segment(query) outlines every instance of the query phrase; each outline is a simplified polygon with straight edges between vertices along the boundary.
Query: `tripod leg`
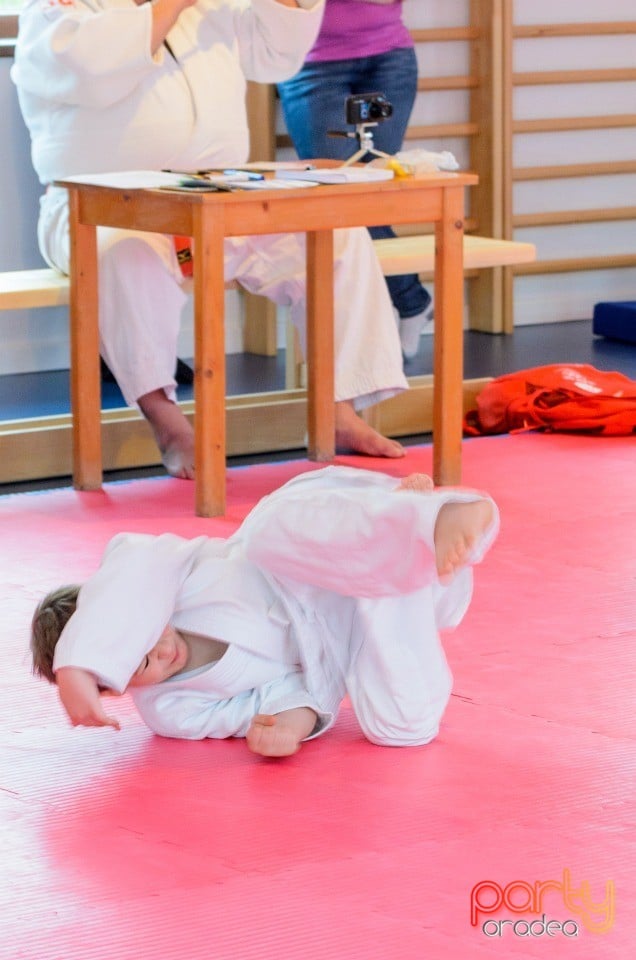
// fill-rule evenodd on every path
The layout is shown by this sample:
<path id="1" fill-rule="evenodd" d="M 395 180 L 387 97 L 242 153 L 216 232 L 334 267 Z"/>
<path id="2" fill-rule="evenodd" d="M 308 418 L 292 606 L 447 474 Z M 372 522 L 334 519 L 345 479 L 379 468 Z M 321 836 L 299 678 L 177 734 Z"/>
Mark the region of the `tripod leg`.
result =
<path id="1" fill-rule="evenodd" d="M 361 148 L 352 156 L 342 163 L 342 166 L 345 167 L 357 162 L 363 158 L 369 151 L 365 148 Z"/>
<path id="2" fill-rule="evenodd" d="M 385 159 L 391 159 L 390 155 L 384 152 L 371 148 L 360 148 L 354 155 L 343 162 L 342 166 L 348 166 L 360 160 L 368 154 Z"/>

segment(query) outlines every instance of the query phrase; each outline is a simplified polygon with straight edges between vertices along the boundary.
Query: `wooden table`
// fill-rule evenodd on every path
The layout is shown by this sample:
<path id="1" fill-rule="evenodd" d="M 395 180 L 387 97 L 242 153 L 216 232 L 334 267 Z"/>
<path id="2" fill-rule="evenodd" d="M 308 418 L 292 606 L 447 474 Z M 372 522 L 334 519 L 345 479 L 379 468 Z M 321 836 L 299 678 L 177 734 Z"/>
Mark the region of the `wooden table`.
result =
<path id="1" fill-rule="evenodd" d="M 68 181 L 58 183 L 69 190 L 71 236 L 70 357 L 74 486 L 79 489 L 100 489 L 102 481 L 100 378 L 99 370 L 96 226 L 106 226 L 190 236 L 194 241 L 195 483 L 196 513 L 201 516 L 221 515 L 225 509 L 226 438 L 225 433 L 224 264 L 223 246 L 226 236 L 303 231 L 307 234 L 307 284 L 308 454 L 311 459 L 328 462 L 335 454 L 333 298 L 333 228 L 428 222 L 435 223 L 436 250 L 435 271 L 434 400 L 433 422 L 434 478 L 437 484 L 457 484 L 461 478 L 463 347 L 463 275 L 462 248 L 465 188 L 477 184 L 476 174 L 434 173 L 414 178 L 359 184 L 322 185 L 308 189 L 195 193 L 145 189 L 132 190 Z"/>

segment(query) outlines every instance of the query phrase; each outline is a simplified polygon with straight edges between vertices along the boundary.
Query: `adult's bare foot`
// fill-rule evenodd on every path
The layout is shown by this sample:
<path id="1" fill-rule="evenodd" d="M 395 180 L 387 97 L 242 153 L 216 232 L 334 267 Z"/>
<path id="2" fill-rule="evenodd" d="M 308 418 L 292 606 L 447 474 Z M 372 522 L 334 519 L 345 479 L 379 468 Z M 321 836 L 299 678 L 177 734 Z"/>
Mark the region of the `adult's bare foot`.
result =
<path id="1" fill-rule="evenodd" d="M 335 403 L 336 448 L 343 450 L 347 450 L 375 457 L 400 458 L 405 455 L 405 449 L 396 441 L 384 437 L 358 416 L 350 400 Z"/>
<path id="2" fill-rule="evenodd" d="M 441 578 L 448 578 L 470 559 L 469 554 L 481 534 L 483 534 L 492 522 L 494 513 L 492 503 L 485 498 L 467 502 L 453 501 L 443 504 L 438 514 L 435 526 L 434 537 L 437 573 Z"/>
<path id="3" fill-rule="evenodd" d="M 164 391 L 160 389 L 151 392 L 139 398 L 138 402 L 141 410 L 151 427 L 161 454 L 162 463 L 169 474 L 180 479 L 194 479 L 194 433 L 191 425 L 177 404 L 168 399 Z"/>

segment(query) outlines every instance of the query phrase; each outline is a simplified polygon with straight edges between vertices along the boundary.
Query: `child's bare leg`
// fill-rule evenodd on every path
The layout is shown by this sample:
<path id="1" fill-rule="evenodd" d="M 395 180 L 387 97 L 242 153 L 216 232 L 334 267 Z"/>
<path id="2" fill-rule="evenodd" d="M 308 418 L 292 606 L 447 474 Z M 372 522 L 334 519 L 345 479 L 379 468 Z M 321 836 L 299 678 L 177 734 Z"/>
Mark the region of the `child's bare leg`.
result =
<path id="1" fill-rule="evenodd" d="M 416 473 L 408 476 L 402 479 L 399 485 L 396 489 L 397 491 L 406 490 L 428 492 L 434 490 L 434 483 L 431 477 L 425 474 Z"/>
<path id="2" fill-rule="evenodd" d="M 468 561 L 471 549 L 493 521 L 494 515 L 492 502 L 486 499 L 478 499 L 470 502 L 452 501 L 443 504 L 437 516 L 434 532 L 435 551 L 437 572 L 440 577 L 448 577 Z"/>
<path id="3" fill-rule="evenodd" d="M 246 734 L 247 744 L 251 751 L 260 755 L 270 757 L 290 756 L 298 751 L 302 741 L 313 731 L 317 717 L 315 711 L 307 707 L 301 707 L 283 711 L 276 715 L 259 714 L 254 717 Z"/>

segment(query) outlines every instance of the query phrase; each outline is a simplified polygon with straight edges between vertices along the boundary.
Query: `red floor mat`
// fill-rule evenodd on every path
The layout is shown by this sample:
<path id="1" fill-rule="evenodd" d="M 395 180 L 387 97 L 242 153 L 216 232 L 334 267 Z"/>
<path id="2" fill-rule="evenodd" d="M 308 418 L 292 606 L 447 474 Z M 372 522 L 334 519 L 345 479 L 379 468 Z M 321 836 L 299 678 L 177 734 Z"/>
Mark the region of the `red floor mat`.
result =
<path id="1" fill-rule="evenodd" d="M 287 762 L 271 763 L 252 756 L 241 741 L 190 743 L 152 737 L 125 699 L 117 704 L 123 731 L 70 729 L 51 688 L 29 676 L 27 638 L 30 613 L 42 593 L 60 582 L 81 579 L 95 568 L 105 544 L 119 529 L 227 536 L 257 498 L 309 465 L 297 462 L 230 471 L 228 515 L 208 521 L 192 516 L 193 485 L 169 479 L 113 484 L 100 493 L 61 491 L 0 498 L 2 646 L 5 656 L 0 699 L 0 958 L 12 960 L 394 960 L 562 957 L 595 960 L 630 957 L 636 937 L 636 853 L 634 676 L 636 664 L 636 445 L 633 440 L 523 435 L 473 440 L 464 444 L 465 484 L 490 491 L 501 507 L 502 527 L 498 542 L 476 574 L 474 603 L 460 628 L 445 641 L 456 684 L 439 739 L 427 747 L 396 750 L 369 745 L 346 706 L 334 730 Z M 399 462 L 339 459 L 400 474 L 430 469 L 431 450 L 421 446 Z M 537 882 L 554 881 L 538 898 Z"/>

